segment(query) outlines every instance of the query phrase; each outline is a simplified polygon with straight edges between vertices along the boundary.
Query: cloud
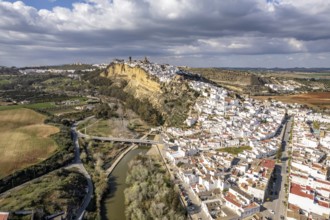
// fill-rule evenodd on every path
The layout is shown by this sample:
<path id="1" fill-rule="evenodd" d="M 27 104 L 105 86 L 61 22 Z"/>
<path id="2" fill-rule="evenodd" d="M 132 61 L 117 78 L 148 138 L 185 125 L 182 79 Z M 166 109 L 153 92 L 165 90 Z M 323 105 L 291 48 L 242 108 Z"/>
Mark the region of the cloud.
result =
<path id="1" fill-rule="evenodd" d="M 185 62 L 181 64 L 196 64 L 196 59 L 206 58 L 213 61 L 210 65 L 218 65 L 218 60 L 226 61 L 234 66 L 241 66 L 246 63 L 243 59 L 251 61 L 251 65 L 255 65 L 255 60 L 259 60 L 262 66 L 270 56 L 277 60 L 279 66 L 293 65 L 294 61 L 302 61 L 294 57 L 307 57 L 303 54 L 314 54 L 318 57 L 329 57 L 330 46 L 330 4 L 323 0 L 302 0 L 298 1 L 290 0 L 263 1 L 263 0 L 226 1 L 210 0 L 111 0 L 89 0 L 73 3 L 72 8 L 55 7 L 51 10 L 38 10 L 20 1 L 12 3 L 0 0 L 0 42 L 1 54 L 0 65 L 12 65 L 47 64 L 70 62 L 80 60 L 86 62 L 108 61 L 114 57 L 143 56 L 151 56 L 156 60 L 166 60 L 170 62 Z M 326 59 L 315 58 L 299 65 L 326 65 Z M 295 58 L 288 62 L 287 56 Z M 283 62 L 280 62 L 280 55 L 283 55 Z"/>

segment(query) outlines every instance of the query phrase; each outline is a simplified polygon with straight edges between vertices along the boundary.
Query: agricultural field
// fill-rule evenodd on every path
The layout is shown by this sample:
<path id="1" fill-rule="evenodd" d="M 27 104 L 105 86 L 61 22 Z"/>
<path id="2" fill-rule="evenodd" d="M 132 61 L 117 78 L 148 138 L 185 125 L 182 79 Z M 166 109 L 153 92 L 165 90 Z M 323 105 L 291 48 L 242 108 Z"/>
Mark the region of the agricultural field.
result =
<path id="1" fill-rule="evenodd" d="M 39 162 L 47 158 L 56 150 L 57 146 L 55 142 L 50 136 L 60 131 L 58 128 L 54 126 L 44 124 L 45 116 L 32 110 L 22 108 L 20 109 L 4 110 L 0 112 L 0 152 L 2 152 L 2 158 L 0 161 L 0 178 L 1 178 L 15 171 Z"/>
<path id="2" fill-rule="evenodd" d="M 307 105 L 310 107 L 320 110 L 330 109 L 330 92 L 313 92 L 309 93 L 306 93 L 293 95 L 279 96 L 255 96 L 254 98 L 262 100 L 265 100 L 269 98 L 281 101 L 285 103 L 296 103 L 300 104 Z"/>
<path id="3" fill-rule="evenodd" d="M 55 77 L 44 81 L 34 86 L 37 87 L 41 87 L 45 90 L 44 91 L 51 93 L 55 93 L 59 91 L 67 91 L 65 90 L 74 91 L 78 90 L 77 91 L 81 90 L 88 89 L 88 83 L 87 83 L 84 81 L 75 80 L 67 77 Z"/>
<path id="4" fill-rule="evenodd" d="M 56 106 L 54 102 L 47 102 L 37 103 L 29 104 L 13 105 L 9 105 L 5 103 L 4 102 L 2 106 L 0 101 L 0 111 L 3 110 L 10 110 L 26 108 L 33 109 L 42 109 L 55 108 Z"/>
<path id="5" fill-rule="evenodd" d="M 71 219 L 75 209 L 79 207 L 86 193 L 87 182 L 83 175 L 74 170 L 75 169 L 69 170 L 63 169 L 50 173 L 27 184 L 12 190 L 11 192 L 0 196 L 0 206 L 2 211 L 33 210 L 36 212 L 34 217 L 37 219 L 43 219 L 42 217 L 63 211 L 69 214 L 66 219 Z M 31 219 L 31 216 L 27 216 L 24 219 Z M 11 219 L 22 219 L 17 217 Z"/>

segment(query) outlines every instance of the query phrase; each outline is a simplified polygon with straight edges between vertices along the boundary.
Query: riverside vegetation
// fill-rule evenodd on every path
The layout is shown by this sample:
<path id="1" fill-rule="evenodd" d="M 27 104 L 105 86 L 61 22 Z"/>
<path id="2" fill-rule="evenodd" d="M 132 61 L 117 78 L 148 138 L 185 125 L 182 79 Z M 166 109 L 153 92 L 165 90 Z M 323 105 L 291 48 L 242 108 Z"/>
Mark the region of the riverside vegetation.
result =
<path id="1" fill-rule="evenodd" d="M 166 171 L 159 157 L 144 156 L 138 155 L 135 159 L 130 162 L 129 166 L 130 170 L 126 179 L 127 187 L 125 191 L 126 215 L 127 219 L 137 220 L 166 219 L 171 219 L 180 220 L 186 219 L 184 209 L 180 203 L 178 191 L 174 189 L 174 185 L 170 179 L 169 175 Z"/>
<path id="2" fill-rule="evenodd" d="M 79 139 L 81 149 L 81 153 L 80 157 L 85 166 L 87 170 L 90 174 L 94 184 L 94 195 L 87 209 L 87 213 L 85 214 L 84 219 L 101 219 L 100 212 L 101 214 L 101 204 L 105 193 L 108 189 L 108 178 L 106 173 L 106 169 L 110 167 L 112 163 L 119 154 L 123 150 L 128 146 L 123 144 L 118 143 L 114 143 L 104 142 L 104 143 L 92 141 L 92 140 Z"/>

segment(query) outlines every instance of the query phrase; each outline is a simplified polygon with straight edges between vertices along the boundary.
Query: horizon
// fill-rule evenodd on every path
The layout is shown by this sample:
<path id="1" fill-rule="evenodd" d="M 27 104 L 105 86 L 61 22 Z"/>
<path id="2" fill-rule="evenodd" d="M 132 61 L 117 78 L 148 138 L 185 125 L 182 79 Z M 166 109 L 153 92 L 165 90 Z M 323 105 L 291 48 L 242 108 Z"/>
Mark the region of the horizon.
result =
<path id="1" fill-rule="evenodd" d="M 0 65 L 9 66 L 17 66 L 56 65 L 67 62 L 72 63 L 78 60 L 84 63 L 103 63 L 114 58 L 131 56 L 138 57 L 148 56 L 158 63 L 170 63 L 177 66 L 249 68 L 292 68 L 296 67 L 315 68 L 327 68 L 330 57 L 330 3 L 322 0 L 308 1 L 278 0 L 252 0 L 227 2 L 187 0 L 183 1 L 120 0 L 25 0 L 21 1 L 11 0 L 0 0 L 0 11 L 1 15 L 0 30 Z"/>
<path id="2" fill-rule="evenodd" d="M 185 67 L 192 68 L 220 68 L 229 69 L 270 69 L 268 70 L 277 69 L 308 69 L 329 69 L 330 71 L 330 66 L 328 67 L 302 67 L 304 66 L 298 67 L 299 66 L 293 67 L 252 67 L 254 66 L 249 67 L 247 66 L 243 67 L 223 66 L 196 66 L 178 65 L 174 65 L 172 66 L 182 67 L 187 66 Z M 58 67 L 68 65 L 91 65 L 100 64 L 98 65 L 105 64 L 110 64 L 116 59 L 115 57 L 112 61 L 108 62 L 88 63 L 76 62 L 70 63 L 52 64 L 28 66 L 4 66 L 0 65 L 0 67 L 12 68 L 13 67 L 20 69 L 23 68 L 31 68 L 50 67 Z M 162 64 L 166 64 L 173 65 L 170 63 L 163 63 L 150 61 L 153 63 Z M 137 60 L 141 60 L 143 59 L 139 59 Z"/>

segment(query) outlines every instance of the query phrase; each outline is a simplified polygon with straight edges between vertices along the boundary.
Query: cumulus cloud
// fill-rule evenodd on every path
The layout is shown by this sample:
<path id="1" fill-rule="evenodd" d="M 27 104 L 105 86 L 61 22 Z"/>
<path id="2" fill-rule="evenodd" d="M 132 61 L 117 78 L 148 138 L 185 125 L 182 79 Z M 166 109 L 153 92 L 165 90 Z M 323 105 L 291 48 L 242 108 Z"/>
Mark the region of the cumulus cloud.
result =
<path id="1" fill-rule="evenodd" d="M 319 0 L 310 1 L 306 0 L 234 0 L 230 1 L 204 0 L 89 0 L 73 3 L 72 8 L 55 7 L 51 10 L 42 9 L 38 10 L 21 1 L 11 2 L 0 0 L 0 42 L 1 52 L 0 65 L 26 65 L 49 64 L 78 61 L 87 62 L 97 62 L 108 61 L 114 57 L 143 56 L 150 56 L 155 60 L 190 65 L 200 63 L 195 60 L 207 59 L 208 65 L 215 66 L 219 65 L 230 66 L 255 66 L 260 60 L 260 66 L 264 65 L 287 66 L 293 65 L 298 66 L 325 66 L 330 53 L 330 16 L 328 12 L 330 8 L 330 2 Z M 311 58 L 305 54 L 315 54 L 315 58 Z M 310 60 L 300 63 L 303 58 Z M 272 62 L 265 61 L 272 58 Z M 248 60 L 252 65 L 247 65 Z"/>

